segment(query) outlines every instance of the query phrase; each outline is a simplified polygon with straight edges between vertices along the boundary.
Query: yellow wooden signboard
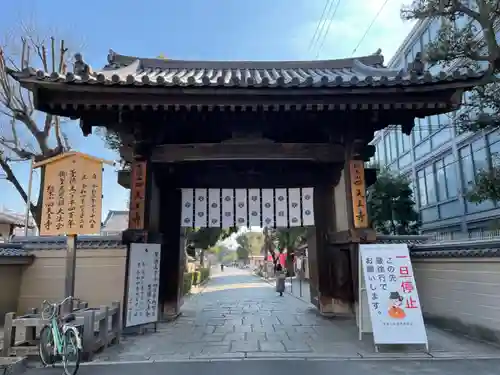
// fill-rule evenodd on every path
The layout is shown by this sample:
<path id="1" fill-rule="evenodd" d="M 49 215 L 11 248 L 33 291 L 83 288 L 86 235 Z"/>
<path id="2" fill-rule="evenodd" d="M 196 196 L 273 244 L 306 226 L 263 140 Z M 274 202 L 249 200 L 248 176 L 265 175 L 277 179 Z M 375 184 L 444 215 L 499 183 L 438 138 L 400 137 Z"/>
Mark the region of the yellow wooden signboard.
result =
<path id="1" fill-rule="evenodd" d="M 368 226 L 367 208 L 366 197 L 366 189 L 364 169 L 364 163 L 360 160 L 352 160 L 350 163 L 350 176 L 354 223 L 354 228 L 367 228 Z"/>
<path id="2" fill-rule="evenodd" d="M 34 165 L 35 167 L 45 166 L 45 174 L 43 190 L 43 199 L 42 216 L 40 228 L 40 235 L 54 236 L 65 235 L 86 235 L 99 234 L 101 227 L 102 195 L 102 160 L 83 154 L 75 152 L 70 152 L 55 157 Z"/>

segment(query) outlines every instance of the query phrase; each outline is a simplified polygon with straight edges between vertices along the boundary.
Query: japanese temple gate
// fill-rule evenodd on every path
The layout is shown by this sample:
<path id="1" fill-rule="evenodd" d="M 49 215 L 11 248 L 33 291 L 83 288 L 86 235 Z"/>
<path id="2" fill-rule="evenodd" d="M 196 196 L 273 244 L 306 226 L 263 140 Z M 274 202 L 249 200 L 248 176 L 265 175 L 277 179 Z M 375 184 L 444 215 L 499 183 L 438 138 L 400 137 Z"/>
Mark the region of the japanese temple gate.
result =
<path id="1" fill-rule="evenodd" d="M 352 314 L 357 300 L 357 260 L 359 242 L 373 242 L 376 237 L 365 217 L 356 211 L 355 203 L 364 193 L 365 185 L 375 182 L 374 170 L 363 170 L 363 163 L 374 155 L 374 147 L 369 145 L 375 131 L 397 124 L 407 136 L 413 128 L 415 119 L 456 110 L 460 104 L 463 91 L 473 87 L 482 76 L 467 70 L 431 75 L 420 60 L 400 71 L 384 68 L 381 54 L 337 60 L 268 62 L 240 61 L 188 61 L 141 58 L 109 53 L 107 66 L 95 73 L 80 61 L 72 73 L 51 75 L 31 68 L 20 72 L 11 72 L 12 76 L 33 93 L 37 110 L 78 120 L 84 135 L 90 134 L 94 126 L 104 126 L 120 135 L 122 141 L 121 156 L 132 165 L 131 171 L 122 171 L 118 177 L 120 184 L 131 189 L 129 229 L 123 233 L 123 242 L 162 243 L 160 298 L 165 312 L 174 314 L 179 308 L 184 239 L 181 224 L 182 219 L 197 220 L 193 215 L 183 218 L 182 189 L 291 189 L 312 189 L 314 219 L 308 239 L 312 299 L 322 314 Z M 210 215 L 207 205 L 203 215 Z"/>

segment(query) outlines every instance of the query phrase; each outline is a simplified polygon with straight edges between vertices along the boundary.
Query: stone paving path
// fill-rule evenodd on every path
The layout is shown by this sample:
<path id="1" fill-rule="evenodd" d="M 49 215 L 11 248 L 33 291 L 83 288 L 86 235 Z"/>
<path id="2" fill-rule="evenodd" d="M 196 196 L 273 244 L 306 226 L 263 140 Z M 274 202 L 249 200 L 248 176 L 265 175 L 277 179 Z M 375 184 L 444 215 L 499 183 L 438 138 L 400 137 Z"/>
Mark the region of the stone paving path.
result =
<path id="1" fill-rule="evenodd" d="M 428 326 L 430 353 L 424 353 L 424 349 L 412 349 L 397 347 L 386 348 L 385 352 L 375 353 L 372 338 L 367 334 L 362 342 L 358 340 L 355 320 L 329 320 L 322 318 L 310 304 L 288 294 L 283 297 L 277 296 L 272 285 L 244 270 L 226 268 L 225 272 L 216 274 L 199 294 L 188 299 L 182 309 L 183 313 L 175 322 L 158 324 L 158 331 L 139 336 L 126 336 L 118 346 L 108 348 L 105 352 L 95 357 L 95 362 L 162 361 L 169 360 L 204 359 L 273 358 L 343 358 L 347 359 L 376 358 L 382 359 L 393 358 L 420 359 L 445 358 L 500 358 L 500 348 L 466 339 Z"/>

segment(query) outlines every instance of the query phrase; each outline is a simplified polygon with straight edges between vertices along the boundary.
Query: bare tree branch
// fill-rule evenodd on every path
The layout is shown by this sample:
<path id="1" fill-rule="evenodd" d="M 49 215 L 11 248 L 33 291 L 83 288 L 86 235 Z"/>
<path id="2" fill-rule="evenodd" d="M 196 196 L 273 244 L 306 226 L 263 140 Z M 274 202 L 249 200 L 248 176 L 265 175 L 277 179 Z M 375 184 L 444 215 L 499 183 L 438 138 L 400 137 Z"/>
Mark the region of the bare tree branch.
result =
<path id="1" fill-rule="evenodd" d="M 9 72 L 21 70 L 34 65 L 39 65 L 44 70 L 49 73 L 55 72 L 62 73 L 66 71 L 66 55 L 68 51 L 63 41 L 57 42 L 54 37 L 46 39 L 35 33 L 33 28 L 21 26 L 22 35 L 19 39 L 19 44 L 9 43 L 0 46 L 0 166 L 25 202 L 28 200 L 27 194 L 17 178 L 12 163 L 16 161 L 25 161 L 33 158 L 37 161 L 41 161 L 59 154 L 70 148 L 67 136 L 62 131 L 60 118 L 49 114 L 45 114 L 41 124 L 37 124 L 38 118 L 35 111 L 31 94 L 25 90 L 14 80 L 10 76 Z M 30 203 L 30 209 L 38 227 L 40 224 L 42 199 L 43 195 L 40 190 L 36 204 Z M 42 167 L 42 177 L 40 183 L 40 189 L 42 188 L 44 172 Z M 35 62 L 30 61 L 30 54 L 36 58 Z M 2 117 L 7 121 L 2 125 Z M 30 139 L 35 141 L 33 147 Z"/>

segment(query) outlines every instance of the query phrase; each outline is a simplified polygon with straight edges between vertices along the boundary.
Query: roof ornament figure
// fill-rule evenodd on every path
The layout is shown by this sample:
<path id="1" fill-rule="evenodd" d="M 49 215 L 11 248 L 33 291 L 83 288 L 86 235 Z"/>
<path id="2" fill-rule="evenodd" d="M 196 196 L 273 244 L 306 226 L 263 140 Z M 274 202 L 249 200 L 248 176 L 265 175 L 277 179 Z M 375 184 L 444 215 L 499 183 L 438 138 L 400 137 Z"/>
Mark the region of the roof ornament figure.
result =
<path id="1" fill-rule="evenodd" d="M 73 66 L 73 72 L 74 74 L 79 76 L 88 75 L 92 75 L 93 73 L 92 69 L 89 64 L 85 63 L 85 62 L 81 53 L 75 53 L 74 58 L 75 60 Z"/>
<path id="2" fill-rule="evenodd" d="M 382 51 L 381 48 L 379 48 L 371 55 L 375 56 L 379 56 L 382 55 Z"/>
<path id="3" fill-rule="evenodd" d="M 417 52 L 416 54 L 413 62 L 408 64 L 408 70 L 410 73 L 413 72 L 417 74 L 419 76 L 423 75 L 425 71 L 425 62 L 423 61 L 423 57 L 421 52 Z"/>
<path id="4" fill-rule="evenodd" d="M 109 49 L 107 57 L 108 64 L 113 64 L 114 62 L 114 61 L 116 54 L 112 49 Z"/>

